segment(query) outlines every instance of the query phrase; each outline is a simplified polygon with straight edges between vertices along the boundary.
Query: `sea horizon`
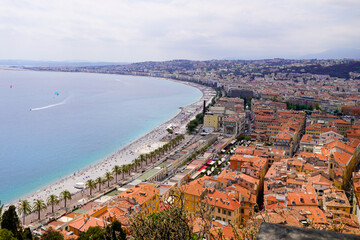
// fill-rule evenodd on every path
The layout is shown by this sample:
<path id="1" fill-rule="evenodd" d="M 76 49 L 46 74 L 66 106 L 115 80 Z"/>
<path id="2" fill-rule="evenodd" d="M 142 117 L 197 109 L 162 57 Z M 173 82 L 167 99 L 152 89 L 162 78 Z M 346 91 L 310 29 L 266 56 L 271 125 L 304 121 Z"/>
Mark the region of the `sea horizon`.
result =
<path id="1" fill-rule="evenodd" d="M 3 113 L 0 118 L 2 123 L 0 142 L 0 163 L 2 167 L 0 171 L 0 200 L 6 204 L 25 196 L 76 172 L 100 161 L 149 132 L 178 113 L 179 108 L 192 103 L 201 98 L 201 92 L 197 89 L 177 82 L 156 78 L 107 74 L 21 71 L 12 71 L 0 70 L 0 75 L 3 80 L 0 83 L 0 93 L 3 99 L 0 104 L 0 109 Z"/>

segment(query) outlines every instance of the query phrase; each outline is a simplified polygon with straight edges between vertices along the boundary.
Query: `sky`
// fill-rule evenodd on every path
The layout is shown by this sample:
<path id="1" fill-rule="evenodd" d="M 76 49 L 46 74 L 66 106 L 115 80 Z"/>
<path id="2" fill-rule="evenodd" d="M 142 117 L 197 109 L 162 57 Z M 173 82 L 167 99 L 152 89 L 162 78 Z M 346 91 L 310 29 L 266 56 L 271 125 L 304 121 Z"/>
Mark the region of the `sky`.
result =
<path id="1" fill-rule="evenodd" d="M 174 59 L 206 60 L 213 59 L 256 59 L 282 57 L 291 58 L 338 48 L 349 48 L 360 49 L 360 0 L 100 0 L 0 0 L 0 59 L 50 60 L 55 61 L 110 61 L 121 62 L 162 61 Z"/>

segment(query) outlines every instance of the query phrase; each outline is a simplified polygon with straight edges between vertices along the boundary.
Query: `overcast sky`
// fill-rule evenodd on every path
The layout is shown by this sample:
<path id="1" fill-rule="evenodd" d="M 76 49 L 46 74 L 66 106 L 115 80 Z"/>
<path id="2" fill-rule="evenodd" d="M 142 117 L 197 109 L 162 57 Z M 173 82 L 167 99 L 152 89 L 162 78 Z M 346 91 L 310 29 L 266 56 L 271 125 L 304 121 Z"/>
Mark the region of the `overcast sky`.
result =
<path id="1" fill-rule="evenodd" d="M 0 0 L 0 59 L 66 60 L 107 61 L 129 62 L 153 60 L 188 59 L 199 60 L 233 58 L 248 59 L 284 57 L 295 57 L 336 48 L 360 48 L 360 0 L 56 0 Z"/>

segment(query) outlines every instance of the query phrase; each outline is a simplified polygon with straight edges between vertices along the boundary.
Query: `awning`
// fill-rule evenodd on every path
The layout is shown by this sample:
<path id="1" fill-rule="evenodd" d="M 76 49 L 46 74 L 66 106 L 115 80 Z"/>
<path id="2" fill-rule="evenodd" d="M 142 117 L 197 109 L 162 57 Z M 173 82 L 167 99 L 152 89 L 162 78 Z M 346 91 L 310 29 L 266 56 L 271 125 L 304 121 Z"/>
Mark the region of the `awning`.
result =
<path id="1" fill-rule="evenodd" d="M 200 172 L 201 172 L 207 168 L 207 166 L 203 166 L 197 170 L 199 171 Z"/>

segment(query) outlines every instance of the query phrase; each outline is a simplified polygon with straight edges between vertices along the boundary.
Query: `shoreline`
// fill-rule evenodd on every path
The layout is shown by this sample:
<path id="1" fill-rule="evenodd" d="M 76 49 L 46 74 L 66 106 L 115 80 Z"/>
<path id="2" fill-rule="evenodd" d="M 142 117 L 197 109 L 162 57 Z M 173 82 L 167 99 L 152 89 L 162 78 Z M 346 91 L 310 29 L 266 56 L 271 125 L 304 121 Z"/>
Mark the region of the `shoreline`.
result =
<path id="1" fill-rule="evenodd" d="M 180 108 L 178 112 L 175 115 L 159 125 L 149 132 L 137 138 L 108 156 L 96 162 L 65 177 L 48 184 L 48 185 L 14 200 L 9 203 L 5 204 L 6 207 L 12 205 L 18 205 L 23 200 L 28 200 L 31 204 L 34 200 L 39 199 L 46 201 L 46 198 L 51 194 L 59 195 L 64 190 L 68 190 L 71 194 L 75 194 L 82 191 L 82 190 L 74 188 L 75 184 L 79 182 L 85 183 L 88 179 L 94 179 L 98 177 L 103 177 L 107 171 L 112 171 L 113 166 L 118 165 L 119 166 L 130 163 L 141 154 L 144 154 L 150 152 L 166 143 L 166 142 L 160 140 L 167 135 L 166 127 L 170 125 L 176 126 L 174 132 L 185 133 L 187 123 L 195 117 L 202 109 L 204 100 L 209 104 L 215 92 L 211 87 L 209 87 L 190 82 L 179 81 L 174 79 L 158 78 L 164 80 L 171 81 L 197 88 L 201 91 L 202 95 L 198 100 L 186 106 Z"/>

